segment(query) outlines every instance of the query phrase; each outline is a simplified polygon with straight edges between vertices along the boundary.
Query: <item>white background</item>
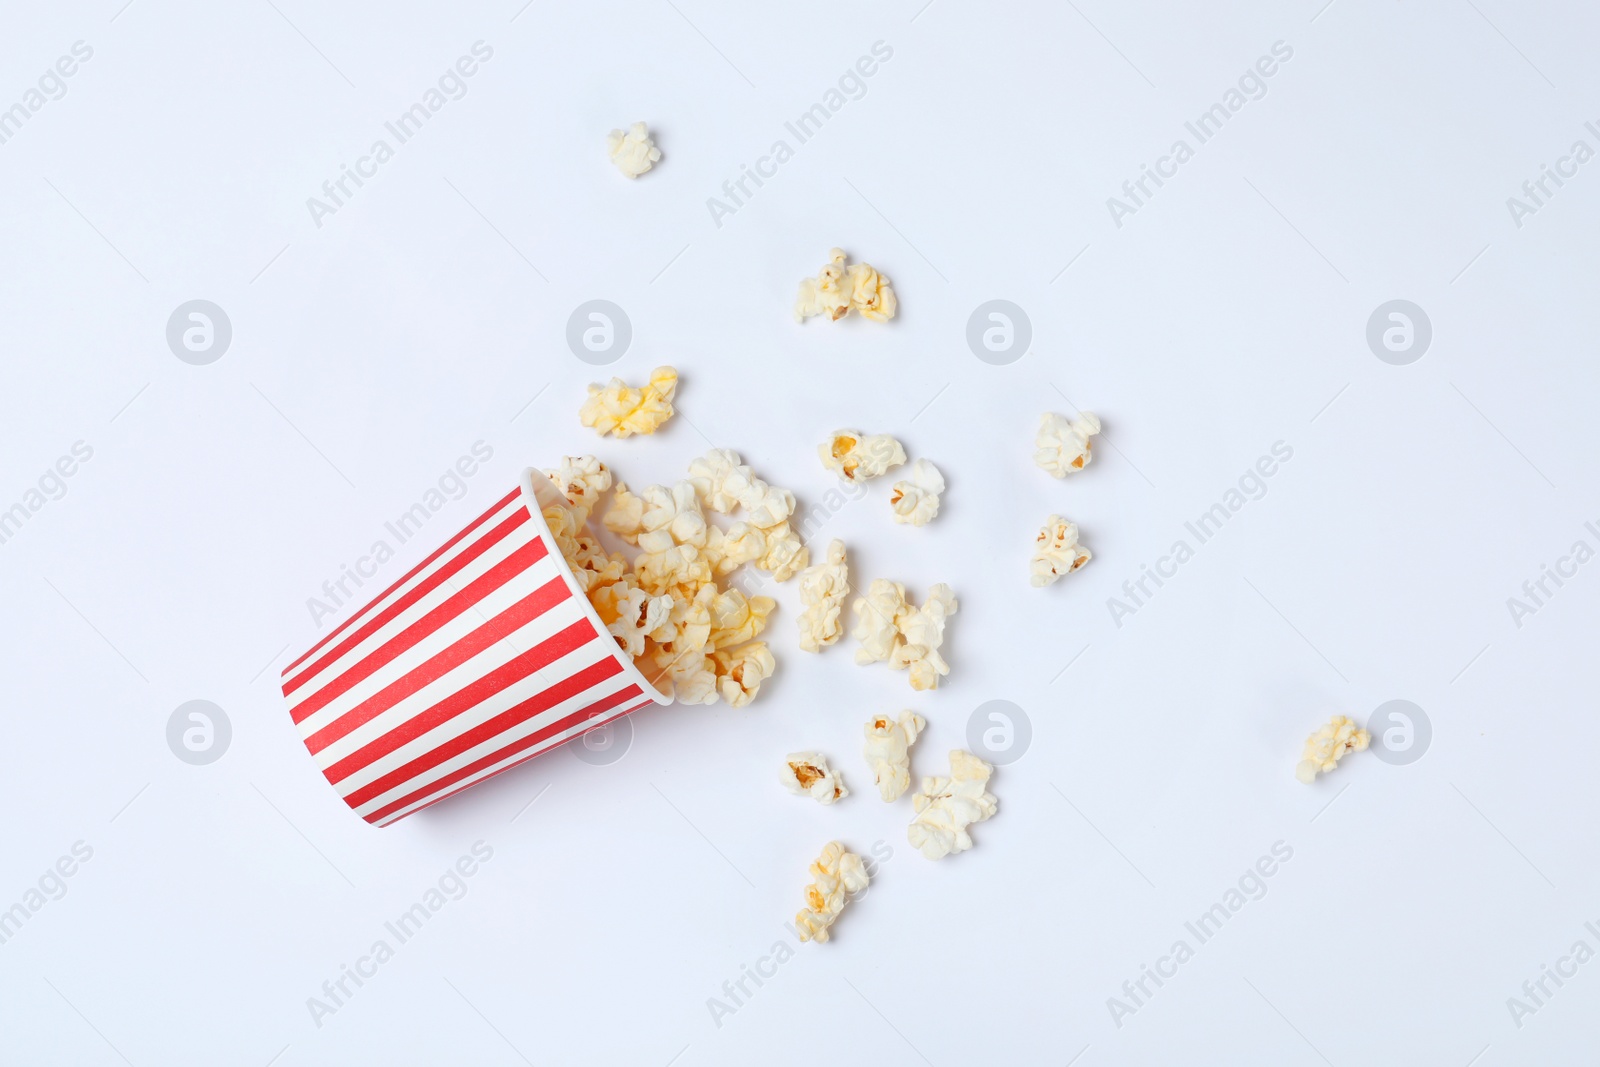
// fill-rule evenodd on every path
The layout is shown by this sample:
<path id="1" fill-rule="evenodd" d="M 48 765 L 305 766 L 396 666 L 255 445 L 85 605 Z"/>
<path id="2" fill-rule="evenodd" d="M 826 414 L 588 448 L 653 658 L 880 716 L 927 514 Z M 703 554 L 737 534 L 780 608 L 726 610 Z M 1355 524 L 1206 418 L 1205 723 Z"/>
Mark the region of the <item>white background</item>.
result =
<path id="1" fill-rule="evenodd" d="M 1506 1002 L 1599 921 L 1592 640 L 1600 565 L 1586 567 L 1518 627 L 1506 603 L 1600 519 L 1593 462 L 1596 167 L 1592 162 L 1519 228 L 1505 205 L 1595 119 L 1594 16 L 1573 4 L 1467 0 L 1201 5 L 891 3 L 828 8 L 672 2 L 417 4 L 110 0 L 6 7 L 0 47 L 0 108 L 14 103 L 79 39 L 94 55 L 0 150 L 0 507 L 14 504 L 80 439 L 94 455 L 0 550 L 6 738 L 0 757 L 0 908 L 18 901 L 80 839 L 94 854 L 0 951 L 0 1061 L 31 1064 L 678 1063 L 1574 1064 L 1593 1044 L 1600 964 L 1590 963 L 1518 1027 Z M 274 676 L 322 633 L 306 603 L 480 439 L 495 457 L 404 551 L 429 549 L 511 487 L 518 469 L 593 450 L 635 485 L 674 478 L 712 441 L 815 504 L 832 484 L 813 447 L 838 425 L 892 433 L 947 472 L 945 511 L 925 530 L 893 525 L 882 482 L 822 528 L 848 542 L 856 578 L 955 586 L 947 685 L 914 695 L 902 674 L 796 649 L 792 582 L 768 632 L 781 664 L 754 707 L 646 710 L 622 761 L 593 767 L 559 750 L 385 831 L 345 811 L 297 740 Z M 931 722 L 913 771 L 938 774 L 980 703 L 1013 700 L 1032 720 L 1032 747 L 994 776 L 1001 807 L 968 854 L 930 864 L 905 843 L 911 804 L 878 801 L 858 751 L 868 715 L 914 706 Z M 894 849 L 867 895 L 717 1026 L 706 1002 L 783 940 L 815 853 L 828 839 Z M 1359 754 L 1309 788 L 1291 776 L 1303 737 L 1323 719 L 1414 700 L 1433 722 L 1432 747 L 1408 767 Z M 1294 56 L 1154 198 L 1117 228 L 1105 204 L 1279 40 Z M 320 228 L 305 205 L 479 39 L 495 50 L 466 87 Z M 902 312 L 890 325 L 790 321 L 793 288 L 837 243 L 893 278 Z M 1106 603 L 1279 440 L 1294 456 L 1140 611 L 1115 625 Z M 719 228 L 706 205 L 878 40 L 894 52 L 853 100 Z M 494 858 L 320 1027 L 306 1005 L 479 839 Z M 1107 1004 L 1279 840 L 1294 856 L 1154 997 L 1116 1026 Z M 576 418 L 586 381 L 680 368 L 679 417 L 654 438 L 599 442 Z M 1107 430 L 1093 467 L 1059 483 L 1030 464 L 1039 412 L 1094 409 Z M 589 298 L 615 300 L 632 319 L 633 346 L 602 372 L 568 352 L 566 317 Z M 1076 519 L 1095 561 L 1050 590 L 1026 584 L 1030 539 L 1051 511 Z M 979 362 L 964 339 L 971 311 L 1000 297 L 1031 317 L 1032 351 L 1008 367 Z M 1367 348 L 1367 317 L 1396 297 L 1425 308 L 1435 337 L 1420 362 L 1391 367 Z M 164 340 L 172 309 L 200 297 L 226 309 L 234 340 L 210 366 L 181 363 Z M 166 720 L 191 698 L 224 707 L 234 736 L 220 761 L 191 767 L 168 750 Z M 856 791 L 833 809 L 787 796 L 774 780 L 783 753 L 823 748 Z M 603 135 L 638 118 L 650 122 L 666 158 L 636 183 L 609 166 Z"/>

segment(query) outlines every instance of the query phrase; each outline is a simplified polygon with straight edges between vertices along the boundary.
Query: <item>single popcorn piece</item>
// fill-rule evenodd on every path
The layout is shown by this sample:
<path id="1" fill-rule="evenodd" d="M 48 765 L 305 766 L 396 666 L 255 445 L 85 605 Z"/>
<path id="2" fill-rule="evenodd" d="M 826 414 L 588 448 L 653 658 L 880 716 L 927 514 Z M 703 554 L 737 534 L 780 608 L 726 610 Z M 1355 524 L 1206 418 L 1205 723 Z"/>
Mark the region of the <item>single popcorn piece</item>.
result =
<path id="1" fill-rule="evenodd" d="M 840 248 L 833 248 L 829 254 L 829 262 L 822 267 L 816 278 L 808 278 L 801 281 L 794 309 L 795 321 L 800 322 L 815 315 L 825 315 L 834 320 L 841 318 L 850 311 L 852 287 L 847 283 L 846 255 Z"/>
<path id="2" fill-rule="evenodd" d="M 649 171 L 663 156 L 652 140 L 645 122 L 634 122 L 627 132 L 615 128 L 607 135 L 607 146 L 611 160 L 624 175 L 631 179 Z"/>
<path id="3" fill-rule="evenodd" d="M 840 842 L 834 841 L 825 846 L 820 856 L 809 868 L 813 881 L 805 890 L 805 908 L 796 915 L 794 927 L 800 941 L 826 942 L 830 939 L 829 928 L 841 913 L 849 895 L 864 890 L 869 885 L 869 877 L 861 857 L 846 850 Z"/>
<path id="4" fill-rule="evenodd" d="M 852 606 L 857 619 L 851 634 L 860 644 L 855 654 L 855 662 L 862 665 L 890 660 L 903 640 L 896 621 L 909 610 L 904 597 L 904 585 L 883 579 L 874 579 L 864 597 L 857 598 Z"/>
<path id="5" fill-rule="evenodd" d="M 705 546 L 708 528 L 693 486 L 687 481 L 682 481 L 671 487 L 650 486 L 640 495 L 644 506 L 640 518 L 640 531 L 636 541 L 645 552 L 663 552 L 676 545 Z"/>
<path id="6" fill-rule="evenodd" d="M 1036 439 L 1035 464 L 1058 479 L 1088 466 L 1092 458 L 1090 438 L 1101 432 L 1099 417 L 1085 410 L 1075 419 L 1048 412 L 1041 416 L 1041 424 Z"/>
<path id="7" fill-rule="evenodd" d="M 644 654 L 646 636 L 666 622 L 673 606 L 671 596 L 652 596 L 639 588 L 623 588 L 619 583 L 604 588 L 624 590 L 614 601 L 615 618 L 607 621 L 607 629 L 629 656 L 638 657 Z"/>
<path id="8" fill-rule="evenodd" d="M 840 617 L 849 586 L 845 546 L 841 540 L 834 539 L 830 543 L 825 561 L 807 568 L 800 576 L 800 598 L 804 607 L 799 619 L 799 646 L 804 651 L 817 652 L 836 643 L 844 632 Z"/>
<path id="9" fill-rule="evenodd" d="M 1058 515 L 1050 515 L 1037 537 L 1034 552 L 1030 560 L 1030 582 L 1035 587 L 1048 586 L 1064 575 L 1081 567 L 1093 558 L 1091 552 L 1079 544 L 1077 526 Z"/>
<path id="10" fill-rule="evenodd" d="M 711 649 L 720 649 L 742 644 L 752 640 L 764 630 L 767 618 L 776 606 L 776 600 L 761 595 L 749 599 L 740 589 L 732 588 L 717 594 L 710 606 L 711 629 L 708 638 Z"/>
<path id="11" fill-rule="evenodd" d="M 720 514 L 729 515 L 739 506 L 741 497 L 756 479 L 750 467 L 742 463 L 738 453 L 728 449 L 714 449 L 690 462 L 689 469 L 689 481 L 695 488 L 699 500 L 703 508 Z"/>
<path id="12" fill-rule="evenodd" d="M 1303 783 L 1312 783 L 1319 773 L 1330 773 L 1347 752 L 1367 750 L 1371 737 L 1370 733 L 1347 717 L 1337 715 L 1308 737 L 1303 749 L 1302 760 L 1297 764 L 1295 772 L 1297 779 Z"/>
<path id="13" fill-rule="evenodd" d="M 897 300 L 888 279 L 870 265 L 860 263 L 850 266 L 848 273 L 851 307 L 871 321 L 886 322 L 894 317 L 897 309 Z"/>
<path id="14" fill-rule="evenodd" d="M 719 649 L 712 654 L 718 695 L 731 707 L 746 707 L 757 696 L 761 683 L 774 674 L 776 663 L 765 642 L 753 641 L 734 649 Z"/>
<path id="15" fill-rule="evenodd" d="M 867 435 L 855 430 L 843 429 L 833 432 L 827 441 L 818 446 L 818 453 L 824 466 L 838 474 L 844 481 L 854 484 L 880 476 L 892 468 L 904 464 L 907 457 L 902 445 L 892 437 L 885 434 Z"/>
<path id="16" fill-rule="evenodd" d="M 849 794 L 839 773 L 830 770 L 825 755 L 815 752 L 801 752 L 788 755 L 780 775 L 780 780 L 787 790 L 795 795 L 810 796 L 825 805 L 830 805 Z"/>
<path id="17" fill-rule="evenodd" d="M 868 720 L 864 728 L 865 739 L 864 754 L 873 771 L 874 778 L 884 802 L 893 802 L 903 794 L 910 784 L 909 749 L 926 726 L 923 716 L 904 710 L 896 721 L 883 714 Z"/>
<path id="18" fill-rule="evenodd" d="M 653 433 L 674 414 L 673 401 L 678 381 L 677 371 L 668 365 L 652 370 L 649 382 L 636 390 L 616 377 L 608 384 L 591 383 L 588 388 L 588 398 L 580 410 L 580 419 L 583 425 L 594 429 L 603 436 L 609 432 L 619 438 Z"/>
<path id="19" fill-rule="evenodd" d="M 755 563 L 758 569 L 771 573 L 776 581 L 785 582 L 806 568 L 809 563 L 809 550 L 792 530 L 789 523 L 785 522 L 763 532 L 766 539 L 767 553 Z"/>
<path id="20" fill-rule="evenodd" d="M 888 279 L 870 265 L 862 263 L 847 266 L 847 257 L 841 248 L 830 249 L 828 263 L 823 266 L 816 277 L 803 279 L 800 284 L 794 308 L 795 321 L 801 322 L 810 317 L 823 315 L 835 321 L 845 316 L 853 309 L 871 321 L 885 322 L 893 318 L 897 309 L 897 299 Z"/>
<path id="21" fill-rule="evenodd" d="M 923 527 L 938 514 L 941 496 L 946 486 L 943 476 L 932 463 L 924 459 L 918 459 L 912 464 L 911 477 L 894 483 L 890 501 L 895 522 Z"/>
<path id="22" fill-rule="evenodd" d="M 602 519 L 604 527 L 629 544 L 636 544 L 643 527 L 643 514 L 646 506 L 643 498 L 632 493 L 626 483 L 620 480 L 615 483 L 615 491 Z"/>
<path id="23" fill-rule="evenodd" d="M 926 858 L 935 860 L 973 848 L 973 843 L 967 828 L 974 823 L 986 820 L 997 812 L 997 798 L 985 789 L 994 769 L 990 764 L 962 749 L 950 752 L 951 773 L 949 777 L 931 777 L 922 779 L 920 791 L 912 797 L 916 814 L 908 830 L 908 839 Z"/>
<path id="24" fill-rule="evenodd" d="M 897 618 L 897 627 L 902 641 L 894 649 L 889 660 L 891 668 L 908 670 L 910 684 L 916 692 L 936 689 L 939 679 L 949 674 L 949 666 L 938 650 L 942 647 L 944 629 L 949 617 L 957 612 L 958 604 L 949 585 L 940 583 L 931 587 L 927 601 L 919 608 L 909 609 Z"/>
<path id="25" fill-rule="evenodd" d="M 577 525 L 582 526 L 602 494 L 612 486 L 613 478 L 608 468 L 593 455 L 563 457 L 561 466 L 553 470 L 547 469 L 542 471 L 564 495 L 574 510 Z"/>
<path id="26" fill-rule="evenodd" d="M 765 532 L 742 521 L 734 523 L 726 530 L 714 525 L 708 525 L 705 553 L 717 575 L 726 577 L 743 564 L 765 559 L 768 551 L 767 537 Z"/>

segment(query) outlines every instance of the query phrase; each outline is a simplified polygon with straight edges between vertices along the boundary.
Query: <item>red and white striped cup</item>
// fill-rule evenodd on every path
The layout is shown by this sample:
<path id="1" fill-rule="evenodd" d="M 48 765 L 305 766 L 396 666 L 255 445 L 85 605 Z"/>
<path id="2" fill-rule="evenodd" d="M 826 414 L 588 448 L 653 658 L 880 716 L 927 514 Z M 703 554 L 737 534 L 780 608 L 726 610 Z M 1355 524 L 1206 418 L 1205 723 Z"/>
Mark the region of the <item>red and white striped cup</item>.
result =
<path id="1" fill-rule="evenodd" d="M 577 736 L 599 724 L 670 699 L 651 685 L 610 635 L 570 572 L 541 514 L 541 508 L 566 501 L 547 477 L 529 468 L 514 489 L 282 671 L 282 688 L 303 741 L 325 776 L 352 809 L 370 823 L 385 826 Z"/>

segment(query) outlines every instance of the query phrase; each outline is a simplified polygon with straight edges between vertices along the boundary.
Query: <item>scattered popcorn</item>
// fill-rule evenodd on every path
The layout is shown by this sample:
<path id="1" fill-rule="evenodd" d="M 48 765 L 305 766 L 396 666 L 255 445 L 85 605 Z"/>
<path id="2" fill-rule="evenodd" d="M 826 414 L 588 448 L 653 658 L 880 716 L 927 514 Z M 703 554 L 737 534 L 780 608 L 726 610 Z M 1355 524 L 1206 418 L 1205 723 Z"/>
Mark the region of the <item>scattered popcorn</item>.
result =
<path id="1" fill-rule="evenodd" d="M 880 714 L 869 720 L 864 727 L 866 742 L 864 752 L 883 800 L 888 803 L 897 800 L 909 786 L 909 749 L 926 726 L 925 718 L 911 711 L 904 711 L 899 717 L 898 722 Z"/>
<path id="2" fill-rule="evenodd" d="M 1303 783 L 1312 783 L 1318 774 L 1331 772 L 1345 753 L 1368 749 L 1371 737 L 1369 731 L 1359 727 L 1348 717 L 1337 715 L 1308 737 L 1303 750 L 1302 759 L 1297 765 L 1295 772 L 1297 779 Z"/>
<path id="3" fill-rule="evenodd" d="M 896 482 L 892 487 L 891 504 L 894 520 L 898 523 L 923 526 L 936 517 L 940 504 L 940 497 L 946 486 L 943 476 L 932 463 L 924 459 L 918 459 L 912 465 L 910 478 Z"/>
<path id="4" fill-rule="evenodd" d="M 1100 433 L 1101 427 L 1099 419 L 1092 412 L 1084 411 L 1075 419 L 1069 420 L 1063 416 L 1048 412 L 1042 415 L 1040 428 L 1036 437 L 1035 463 L 1054 477 L 1061 478 L 1088 465 L 1092 458 L 1090 437 Z"/>
<path id="5" fill-rule="evenodd" d="M 775 657 L 759 639 L 777 602 L 769 596 L 750 596 L 737 587 L 719 588 L 719 583 L 747 562 L 784 582 L 809 564 L 809 553 L 787 521 L 796 508 L 793 493 L 762 481 L 730 450 L 714 450 L 690 464 L 689 478 L 670 486 L 651 485 L 636 494 L 594 457 L 565 457 L 561 467 L 547 473 L 566 501 L 541 510 L 554 540 L 607 630 L 653 684 L 673 691 L 677 703 L 748 705 L 776 668 Z M 608 531 L 638 550 L 629 556 L 610 554 L 586 526 L 593 513 Z M 707 514 L 740 513 L 726 528 L 710 521 Z M 613 494 L 602 508 L 600 499 L 609 487 Z"/>
<path id="6" fill-rule="evenodd" d="M 775 672 L 775 660 L 764 642 L 754 641 L 730 650 L 719 649 L 712 654 L 716 679 L 717 692 L 726 703 L 733 707 L 746 707 L 757 695 L 762 682 Z"/>
<path id="7" fill-rule="evenodd" d="M 835 472 L 845 481 L 853 484 L 880 476 L 890 469 L 906 462 L 906 454 L 901 444 L 888 434 L 864 435 L 854 430 L 839 430 L 831 434 L 828 441 L 818 447 L 818 453 L 825 467 Z"/>
<path id="8" fill-rule="evenodd" d="M 672 405 L 678 381 L 677 371 L 669 366 L 661 366 L 652 371 L 648 384 L 636 390 L 617 378 L 605 385 L 594 383 L 588 386 L 588 397 L 579 412 L 582 425 L 594 428 L 602 435 L 610 433 L 619 438 L 653 433 L 675 413 Z"/>
<path id="9" fill-rule="evenodd" d="M 808 568 L 801 574 L 799 592 L 804 608 L 799 619 L 800 649 L 810 652 L 819 652 L 821 648 L 835 644 L 843 633 L 840 616 L 849 587 L 845 547 L 842 541 L 834 539 L 830 543 L 825 561 Z"/>
<path id="10" fill-rule="evenodd" d="M 966 827 L 991 817 L 997 812 L 997 798 L 985 790 L 993 769 L 992 765 L 960 749 L 950 752 L 951 777 L 930 777 L 922 779 L 920 791 L 913 797 L 915 816 L 908 830 L 908 840 L 927 858 L 934 860 L 970 849 L 974 845 Z"/>
<path id="11" fill-rule="evenodd" d="M 828 263 L 823 266 L 816 277 L 801 280 L 793 314 L 798 323 L 810 317 L 824 314 L 834 321 L 844 317 L 852 308 L 871 321 L 884 322 L 895 317 L 897 300 L 888 280 L 870 265 L 862 263 L 847 266 L 845 253 L 839 248 L 830 249 Z"/>
<path id="12" fill-rule="evenodd" d="M 623 174 L 631 179 L 651 170 L 654 164 L 662 158 L 661 153 L 650 137 L 647 126 L 644 122 L 634 122 L 626 133 L 619 129 L 611 130 L 607 137 L 607 146 L 611 160 Z"/>
<path id="13" fill-rule="evenodd" d="M 1050 515 L 1037 537 L 1035 549 L 1030 561 L 1031 584 L 1036 587 L 1048 586 L 1065 574 L 1074 571 L 1088 562 L 1092 557 L 1090 551 L 1079 544 L 1077 526 L 1057 515 Z"/>
<path id="14" fill-rule="evenodd" d="M 779 779 L 788 791 L 796 795 L 808 795 L 825 805 L 830 805 L 849 794 L 839 774 L 829 769 L 825 755 L 814 752 L 803 752 L 788 755 Z"/>
<path id="15" fill-rule="evenodd" d="M 846 850 L 842 844 L 836 841 L 826 845 L 819 857 L 808 869 L 814 881 L 805 889 L 806 907 L 796 915 L 794 926 L 800 941 L 829 941 L 829 928 L 843 909 L 849 894 L 859 892 L 868 886 L 869 880 L 865 866 L 859 856 Z"/>

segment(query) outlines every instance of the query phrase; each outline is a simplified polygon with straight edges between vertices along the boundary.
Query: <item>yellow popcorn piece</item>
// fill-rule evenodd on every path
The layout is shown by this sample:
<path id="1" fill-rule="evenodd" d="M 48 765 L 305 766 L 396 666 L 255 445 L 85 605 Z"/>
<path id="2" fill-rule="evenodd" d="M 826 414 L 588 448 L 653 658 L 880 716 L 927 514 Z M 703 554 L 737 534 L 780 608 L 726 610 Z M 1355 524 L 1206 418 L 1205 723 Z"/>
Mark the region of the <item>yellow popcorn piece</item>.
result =
<path id="1" fill-rule="evenodd" d="M 1041 424 L 1035 440 L 1035 464 L 1056 478 L 1062 478 L 1087 466 L 1092 458 L 1092 437 L 1101 433 L 1101 424 L 1095 413 L 1084 411 L 1075 419 L 1048 412 L 1041 415 Z"/>
<path id="2" fill-rule="evenodd" d="M 879 789 L 881 798 L 888 803 L 898 799 L 910 785 L 910 766 L 909 749 L 926 726 L 925 718 L 911 711 L 903 711 L 896 721 L 883 714 L 869 719 L 864 728 L 865 739 L 864 754 L 873 771 L 875 783 Z"/>
<path id="3" fill-rule="evenodd" d="M 827 844 L 809 869 L 813 882 L 805 888 L 805 907 L 796 915 L 794 926 L 800 941 L 826 942 L 830 939 L 829 929 L 843 909 L 850 895 L 864 890 L 869 885 L 869 876 L 859 855 L 849 852 L 840 842 L 834 841 Z"/>
<path id="4" fill-rule="evenodd" d="M 754 641 L 734 649 L 719 649 L 712 654 L 718 694 L 731 707 L 746 707 L 758 694 L 761 684 L 775 672 L 775 660 L 764 642 Z"/>
<path id="5" fill-rule="evenodd" d="M 832 433 L 826 442 L 818 446 L 818 453 L 824 466 L 845 481 L 853 484 L 877 477 L 906 462 L 907 457 L 903 447 L 896 439 L 886 434 L 866 435 L 857 430 L 841 429 Z"/>
<path id="6" fill-rule="evenodd" d="M 947 486 L 943 476 L 932 463 L 924 459 L 918 459 L 912 465 L 911 478 L 898 481 L 893 485 L 890 502 L 895 523 L 924 526 L 938 514 L 942 494 Z"/>
<path id="7" fill-rule="evenodd" d="M 1331 772 L 1346 753 L 1368 749 L 1371 738 L 1370 733 L 1345 716 L 1335 715 L 1324 725 L 1309 736 L 1303 748 L 1302 759 L 1296 766 L 1295 774 L 1298 780 L 1308 784 L 1314 781 L 1318 774 Z"/>
<path id="8" fill-rule="evenodd" d="M 615 377 L 607 384 L 592 383 L 588 388 L 588 397 L 580 410 L 580 419 L 583 425 L 594 428 L 600 435 L 611 434 L 621 439 L 637 434 L 652 434 L 674 414 L 673 401 L 678 381 L 677 371 L 669 366 L 661 366 L 652 371 L 649 382 L 636 390 Z"/>

